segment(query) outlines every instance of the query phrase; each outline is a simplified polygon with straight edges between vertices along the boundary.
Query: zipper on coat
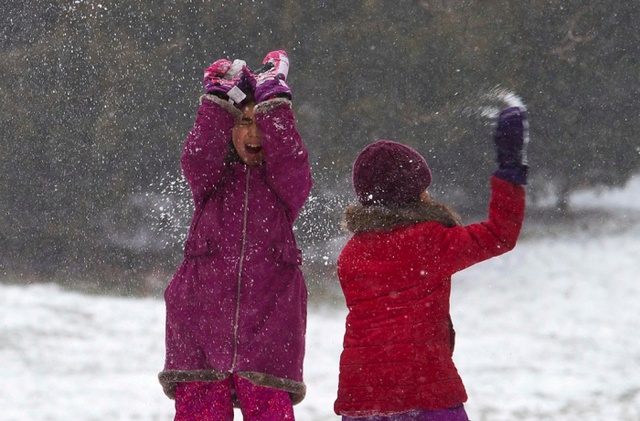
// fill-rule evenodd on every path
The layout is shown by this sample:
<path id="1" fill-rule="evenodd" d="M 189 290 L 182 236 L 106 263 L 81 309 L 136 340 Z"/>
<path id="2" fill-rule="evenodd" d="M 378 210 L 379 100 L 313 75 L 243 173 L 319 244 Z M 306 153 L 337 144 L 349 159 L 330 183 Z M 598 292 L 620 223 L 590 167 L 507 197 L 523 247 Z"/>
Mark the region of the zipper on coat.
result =
<path id="1" fill-rule="evenodd" d="M 234 321 L 234 348 L 231 372 L 235 371 L 237 362 L 238 346 L 238 333 L 239 325 L 240 307 L 241 285 L 246 244 L 248 209 L 249 185 L 251 168 L 247 166 L 243 215 L 242 238 L 241 248 L 238 268 L 237 289 L 236 309 Z"/>

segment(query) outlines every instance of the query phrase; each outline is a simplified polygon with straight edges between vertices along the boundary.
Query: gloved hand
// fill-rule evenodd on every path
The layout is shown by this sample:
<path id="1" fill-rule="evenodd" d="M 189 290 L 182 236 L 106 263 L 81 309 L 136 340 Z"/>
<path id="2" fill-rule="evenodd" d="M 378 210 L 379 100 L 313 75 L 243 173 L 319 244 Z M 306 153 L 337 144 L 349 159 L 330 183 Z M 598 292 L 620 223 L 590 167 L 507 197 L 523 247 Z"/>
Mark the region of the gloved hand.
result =
<path id="1" fill-rule="evenodd" d="M 225 99 L 230 99 L 238 106 L 246 97 L 245 91 L 249 88 L 243 76 L 242 70 L 246 65 L 245 61 L 237 59 L 232 62 L 226 59 L 219 59 L 208 67 L 204 73 L 203 83 L 205 91 L 209 94 L 215 95 Z"/>
<path id="2" fill-rule="evenodd" d="M 253 73 L 246 65 L 242 69 L 244 76 L 248 83 L 253 87 L 256 103 L 260 103 L 266 100 L 276 97 L 284 97 L 290 99 L 292 98 L 291 90 L 286 81 L 289 68 L 289 61 L 286 52 L 282 50 L 277 50 L 267 54 L 263 61 L 263 67 Z"/>
<path id="3" fill-rule="evenodd" d="M 497 154 L 497 160 L 499 167 L 493 175 L 515 184 L 526 184 L 527 180 L 527 171 L 528 167 L 527 163 L 526 148 L 529 140 L 528 127 L 528 123 L 526 117 L 526 110 L 522 107 L 515 106 L 502 110 L 499 114 L 495 131 L 494 138 Z"/>

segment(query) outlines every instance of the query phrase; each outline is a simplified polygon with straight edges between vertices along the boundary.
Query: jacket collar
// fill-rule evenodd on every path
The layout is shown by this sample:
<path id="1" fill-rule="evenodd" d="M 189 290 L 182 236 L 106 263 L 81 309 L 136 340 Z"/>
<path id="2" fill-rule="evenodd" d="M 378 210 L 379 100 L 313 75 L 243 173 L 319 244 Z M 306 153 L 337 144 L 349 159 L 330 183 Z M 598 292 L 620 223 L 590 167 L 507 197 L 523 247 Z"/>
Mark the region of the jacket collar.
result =
<path id="1" fill-rule="evenodd" d="M 389 231 L 398 226 L 404 226 L 413 225 L 424 222 L 436 222 L 448 227 L 452 227 L 462 225 L 459 215 L 447 205 L 436 201 L 431 200 L 427 202 L 418 201 L 404 207 L 362 206 L 360 203 L 349 205 L 346 209 L 344 214 L 343 225 L 347 230 L 353 233 L 376 231 Z"/>

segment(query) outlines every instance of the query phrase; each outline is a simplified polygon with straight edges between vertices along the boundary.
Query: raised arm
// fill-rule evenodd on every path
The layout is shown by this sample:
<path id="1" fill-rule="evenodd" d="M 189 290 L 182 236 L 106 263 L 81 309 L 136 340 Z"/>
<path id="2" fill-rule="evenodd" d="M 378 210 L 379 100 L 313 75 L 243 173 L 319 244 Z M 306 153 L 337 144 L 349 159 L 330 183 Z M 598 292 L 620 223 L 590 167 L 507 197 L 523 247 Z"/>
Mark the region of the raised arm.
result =
<path id="1" fill-rule="evenodd" d="M 208 197 L 222 177 L 223 164 L 227 151 L 227 146 L 231 138 L 231 131 L 234 126 L 235 115 L 233 110 L 238 111 L 223 100 L 211 95 L 203 95 L 194 125 L 183 147 L 183 152 L 181 158 L 181 165 L 183 173 L 190 186 L 195 203 L 200 203 Z"/>
<path id="2" fill-rule="evenodd" d="M 289 100 L 282 98 L 278 98 L 259 104 L 255 109 L 255 118 L 262 137 L 262 144 L 265 156 L 265 163 L 268 183 L 288 209 L 291 215 L 294 221 L 308 197 L 312 187 L 312 179 L 307 149 L 304 147 L 302 139 L 295 126 L 295 121 Z"/>
<path id="3" fill-rule="evenodd" d="M 253 86 L 256 105 L 254 112 L 257 125 L 262 137 L 262 146 L 264 151 L 267 176 L 267 181 L 283 203 L 288 207 L 292 221 L 296 218 L 311 191 L 312 183 L 308 153 L 296 128 L 294 116 L 291 107 L 291 91 L 286 81 L 289 69 L 289 61 L 286 52 L 279 50 L 270 52 L 263 61 L 263 67 L 254 74 L 245 67 L 243 71 L 247 80 Z"/>
<path id="4" fill-rule="evenodd" d="M 205 70 L 203 82 L 206 94 L 201 97 L 201 104 L 198 110 L 194 125 L 183 147 L 181 162 L 183 172 L 190 186 L 195 203 L 200 203 L 209 196 L 221 178 L 224 160 L 227 152 L 227 145 L 231 138 L 231 132 L 236 120 L 240 118 L 241 112 L 229 101 L 230 93 L 234 91 L 241 79 L 241 70 L 244 62 L 238 59 L 234 62 L 224 59 L 219 59 Z"/>
<path id="5" fill-rule="evenodd" d="M 448 272 L 453 273 L 479 262 L 504 253 L 514 248 L 522 226 L 525 212 L 525 192 L 523 186 L 527 180 L 526 148 L 528 141 L 528 127 L 524 108 L 512 107 L 502 111 L 499 115 L 494 137 L 497 153 L 498 168 L 491 178 L 491 195 L 488 218 L 483 222 L 462 227 L 443 229 L 441 242 L 444 246 L 441 252 L 447 255 L 442 261 L 451 266 Z"/>

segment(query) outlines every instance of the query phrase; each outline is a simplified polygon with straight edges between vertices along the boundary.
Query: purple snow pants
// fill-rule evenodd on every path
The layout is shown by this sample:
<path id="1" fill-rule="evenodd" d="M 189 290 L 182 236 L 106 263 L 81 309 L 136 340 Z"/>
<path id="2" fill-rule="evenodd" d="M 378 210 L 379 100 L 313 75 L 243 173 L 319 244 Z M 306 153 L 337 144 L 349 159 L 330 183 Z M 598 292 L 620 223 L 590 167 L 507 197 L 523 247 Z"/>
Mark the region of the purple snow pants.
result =
<path id="1" fill-rule="evenodd" d="M 244 421 L 274 421 L 295 420 L 292 404 L 288 392 L 256 385 L 247 380 L 236 375 L 234 375 L 224 380 L 217 382 L 190 382 L 177 384 L 175 395 L 175 403 L 176 413 L 174 421 L 230 421 L 234 419 L 234 415 L 232 398 L 234 389 L 236 394 Z"/>
<path id="2" fill-rule="evenodd" d="M 462 404 L 448 409 L 438 410 L 415 410 L 388 416 L 383 416 L 379 415 L 366 417 L 353 417 L 343 416 L 342 421 L 470 421 Z"/>

